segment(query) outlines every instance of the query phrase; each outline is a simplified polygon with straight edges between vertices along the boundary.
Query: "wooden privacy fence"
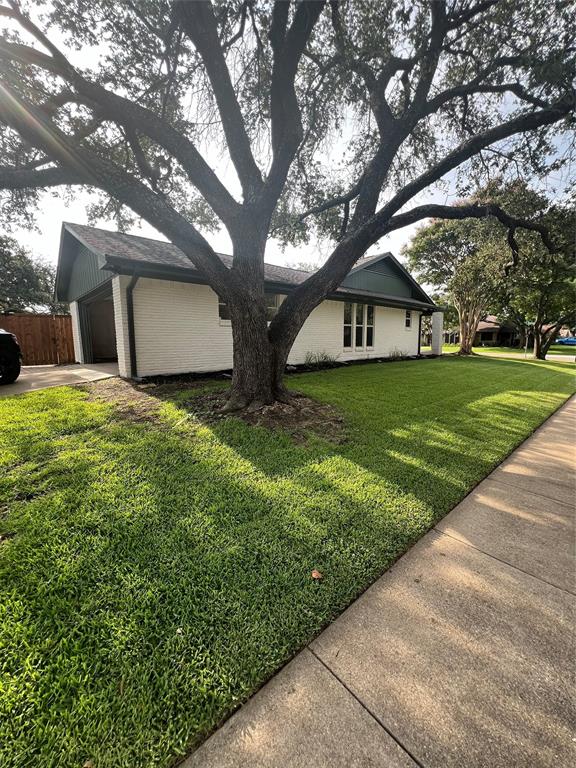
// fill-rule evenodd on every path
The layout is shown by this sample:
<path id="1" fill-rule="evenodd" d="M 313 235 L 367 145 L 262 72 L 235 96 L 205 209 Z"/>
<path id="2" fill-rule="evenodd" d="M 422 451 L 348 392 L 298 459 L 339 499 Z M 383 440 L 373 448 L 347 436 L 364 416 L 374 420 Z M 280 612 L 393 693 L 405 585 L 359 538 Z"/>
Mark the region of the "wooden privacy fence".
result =
<path id="1" fill-rule="evenodd" d="M 72 331 L 71 316 L 67 315 L 0 314 L 0 327 L 16 335 L 21 347 L 24 365 L 61 364 L 75 362 L 75 358 Z"/>

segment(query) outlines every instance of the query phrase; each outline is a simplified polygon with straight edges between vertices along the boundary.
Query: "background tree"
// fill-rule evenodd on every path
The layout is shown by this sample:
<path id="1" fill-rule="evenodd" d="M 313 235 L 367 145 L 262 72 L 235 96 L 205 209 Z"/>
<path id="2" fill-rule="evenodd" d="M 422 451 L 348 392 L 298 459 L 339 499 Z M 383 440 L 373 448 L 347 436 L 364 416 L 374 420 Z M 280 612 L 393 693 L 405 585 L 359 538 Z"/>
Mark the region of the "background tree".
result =
<path id="1" fill-rule="evenodd" d="M 282 379 L 289 350 L 309 313 L 339 285 L 356 260 L 386 233 L 423 219 L 495 216 L 509 228 L 511 243 L 519 225 L 538 229 L 538 223 L 520 222 L 495 205 L 446 206 L 414 203 L 419 195 L 452 171 L 475 176 L 488 163 L 503 168 L 517 163 L 545 174 L 559 125 L 566 128 L 574 107 L 574 6 L 561 0 L 383 0 L 377 3 L 313 0 L 300 2 L 125 0 L 56 0 L 27 3 L 28 14 L 16 0 L 3 0 L 0 10 L 6 28 L 0 36 L 0 187 L 10 192 L 3 205 L 4 218 L 26 217 L 45 187 L 81 185 L 101 193 L 101 205 L 124 221 L 130 212 L 146 220 L 186 254 L 230 308 L 234 348 L 233 377 L 228 408 L 253 407 L 288 397 Z M 333 238 L 334 247 L 326 263 L 288 296 L 268 326 L 264 292 L 264 255 L 271 232 L 288 243 L 305 240 L 313 233 Z M 232 242 L 233 266 L 227 270 L 203 233 L 210 226 L 225 226 Z M 217 141 L 236 176 L 224 182 L 214 169 Z M 101 57 L 88 68 L 76 51 L 99 44 Z M 342 159 L 324 161 L 327 146 L 342 146 Z"/>
<path id="2" fill-rule="evenodd" d="M 54 301 L 54 292 L 55 270 L 53 266 L 42 261 L 35 259 L 12 238 L 0 235 L 0 312 L 13 312 L 34 311 L 59 313 L 68 311 L 66 305 Z"/>
<path id="3" fill-rule="evenodd" d="M 450 304 L 454 306 L 458 314 L 460 354 L 465 355 L 471 354 L 474 340 L 480 320 L 485 316 L 490 305 L 494 300 L 503 279 L 505 260 L 488 238 L 494 233 L 482 223 L 466 221 L 435 221 L 420 229 L 404 251 L 410 268 L 416 273 L 419 279 L 445 292 Z"/>
<path id="4" fill-rule="evenodd" d="M 459 327 L 458 313 L 455 307 L 451 302 L 449 297 L 446 292 L 441 292 L 433 291 L 430 295 L 435 304 L 443 309 L 443 320 L 444 332 L 452 332 Z M 429 316 L 430 336 L 431 341 L 431 332 L 432 318 Z"/>
<path id="5" fill-rule="evenodd" d="M 519 238 L 519 254 L 516 264 L 510 272 L 500 298 L 499 314 L 519 324 L 524 323 L 524 332 L 533 335 L 535 359 L 544 359 L 551 345 L 564 325 L 571 327 L 576 323 L 576 208 L 573 201 L 562 205 L 552 206 L 546 214 L 544 221 L 557 245 L 557 250 L 551 253 L 537 240 L 525 234 Z"/>

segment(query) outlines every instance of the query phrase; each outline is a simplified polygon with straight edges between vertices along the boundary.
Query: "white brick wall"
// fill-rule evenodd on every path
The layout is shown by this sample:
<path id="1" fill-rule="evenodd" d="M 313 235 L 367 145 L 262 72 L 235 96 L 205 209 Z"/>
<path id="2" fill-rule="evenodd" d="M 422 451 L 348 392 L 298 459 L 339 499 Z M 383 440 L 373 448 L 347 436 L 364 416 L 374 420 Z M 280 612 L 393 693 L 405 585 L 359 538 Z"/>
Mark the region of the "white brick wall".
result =
<path id="1" fill-rule="evenodd" d="M 387 356 L 396 350 L 409 355 L 417 354 L 418 344 L 418 312 L 412 312 L 412 324 L 410 329 L 405 329 L 405 310 L 375 306 L 375 317 L 374 350 L 343 350 L 343 334 L 344 302 L 325 301 L 314 310 L 306 321 L 295 342 L 289 358 L 289 363 L 295 364 L 304 363 L 307 352 L 325 352 L 339 360 L 362 359 Z"/>
<path id="2" fill-rule="evenodd" d="M 129 340 L 127 312 L 126 297 L 126 289 L 132 279 L 128 276 L 124 275 L 116 276 L 112 279 L 112 287 L 114 308 L 116 340 L 119 370 L 120 376 L 127 378 L 131 375 L 130 367 Z M 139 287 L 137 283 L 135 290 Z"/>
<path id="3" fill-rule="evenodd" d="M 78 363 L 84 363 L 83 348 L 82 348 L 80 327 L 78 303 L 76 302 L 71 302 L 69 306 L 71 316 L 73 340 L 75 357 L 75 361 Z"/>
<path id="4" fill-rule="evenodd" d="M 208 286 L 144 278 L 139 280 L 133 293 L 136 348 L 139 377 L 167 373 L 204 372 L 232 368 L 232 338 L 230 325 L 221 323 L 218 314 L 218 297 Z"/>
<path id="5" fill-rule="evenodd" d="M 141 278 L 133 291 L 138 376 L 221 370 L 232 367 L 232 336 L 230 324 L 219 320 L 217 295 L 207 286 Z M 304 363 L 307 352 L 325 352 L 340 360 L 387 356 L 396 349 L 406 354 L 416 354 L 418 345 L 418 312 L 412 312 L 412 328 L 405 329 L 405 310 L 380 307 L 375 308 L 374 350 L 349 350 L 345 352 L 343 348 L 343 302 L 325 301 L 313 311 L 298 335 L 289 358 L 289 364 Z M 114 277 L 113 287 L 119 367 L 121 376 L 129 376 L 129 354 L 125 294 L 130 278 L 125 276 Z"/>

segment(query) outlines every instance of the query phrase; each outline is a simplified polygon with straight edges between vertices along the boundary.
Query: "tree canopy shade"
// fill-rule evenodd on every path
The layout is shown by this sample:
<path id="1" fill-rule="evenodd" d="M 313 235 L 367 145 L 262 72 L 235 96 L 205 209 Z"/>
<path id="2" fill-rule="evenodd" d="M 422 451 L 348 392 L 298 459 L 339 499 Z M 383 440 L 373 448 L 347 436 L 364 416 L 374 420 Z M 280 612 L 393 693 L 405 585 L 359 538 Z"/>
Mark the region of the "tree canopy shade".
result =
<path id="1" fill-rule="evenodd" d="M 503 248 L 484 221 L 478 222 L 473 220 L 449 221 L 438 220 L 419 230 L 406 251 L 409 265 L 421 279 L 437 288 L 446 290 L 450 303 L 457 309 L 459 324 L 460 354 L 470 354 L 479 322 L 487 312 L 501 287 L 504 275 Z"/>
<path id="2" fill-rule="evenodd" d="M 33 259 L 31 255 L 18 245 L 14 239 L 0 235 L 0 312 L 45 311 L 60 312 L 65 311 L 65 305 L 55 302 L 53 297 L 54 291 L 55 270 L 52 265 Z"/>
<path id="3" fill-rule="evenodd" d="M 574 6 L 570 2 L 542 0 L 384 0 L 374 3 L 339 0 L 198 2 L 77 0 L 26 3 L 26 10 L 15 0 L 3 0 L 0 11 L 6 29 L 0 39 L 0 188 L 10 192 L 2 210 L 15 216 L 37 201 L 39 189 L 80 184 L 98 190 L 122 220 L 127 210 L 151 223 L 191 259 L 230 308 L 234 346 L 234 370 L 229 407 L 253 407 L 288 396 L 281 381 L 288 353 L 309 312 L 336 288 L 360 255 L 387 233 L 429 216 L 452 218 L 495 216 L 513 232 L 520 226 L 542 231 L 538 222 L 519 221 L 493 203 L 454 207 L 414 204 L 418 195 L 456 169 L 474 172 L 474 163 L 529 164 L 536 173 L 545 173 L 555 133 L 566 127 L 574 108 Z M 325 264 L 289 295 L 268 326 L 264 294 L 263 261 L 269 234 L 297 243 L 314 231 L 333 237 L 334 249 Z M 222 224 L 233 243 L 233 267 L 222 265 L 203 230 Z M 213 168 L 216 143 L 235 172 L 232 180 L 219 176 Z M 341 163 L 324 164 L 322 150 L 338 136 L 343 148 Z M 97 47 L 101 55 L 91 67 L 83 65 L 80 50 Z"/>
<path id="4" fill-rule="evenodd" d="M 573 199 L 569 204 L 551 206 L 545 217 L 545 222 L 557 246 L 553 253 L 542 247 L 542 243 L 526 232 L 521 236 L 519 256 L 500 292 L 495 307 L 499 313 L 532 335 L 534 340 L 534 358 L 545 359 L 549 348 L 564 325 L 573 328 L 576 324 L 576 208 Z"/>
<path id="5" fill-rule="evenodd" d="M 544 195 L 537 193 L 521 180 L 506 184 L 497 179 L 477 192 L 471 200 L 495 200 L 517 216 L 532 217 L 539 215 L 555 246 L 551 252 L 533 232 L 519 232 L 515 246 L 517 250 L 512 258 L 506 243 L 506 229 L 495 219 L 450 221 L 436 220 L 421 228 L 405 251 L 410 268 L 414 270 L 420 279 L 443 291 L 458 312 L 460 345 L 460 354 L 470 354 L 479 322 L 489 310 L 512 323 L 524 339 L 528 331 L 534 338 L 534 357 L 543 358 L 562 325 L 576 323 L 576 264 L 575 260 L 576 214 L 573 201 L 552 205 Z"/>

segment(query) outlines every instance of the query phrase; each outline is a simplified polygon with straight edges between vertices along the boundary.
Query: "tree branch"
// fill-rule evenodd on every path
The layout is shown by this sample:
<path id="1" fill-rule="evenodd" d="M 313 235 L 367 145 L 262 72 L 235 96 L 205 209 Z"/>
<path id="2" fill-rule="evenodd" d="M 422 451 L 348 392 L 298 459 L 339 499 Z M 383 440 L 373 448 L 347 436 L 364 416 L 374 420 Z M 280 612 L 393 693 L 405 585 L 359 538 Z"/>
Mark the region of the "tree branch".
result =
<path id="1" fill-rule="evenodd" d="M 428 204 L 416 207 L 407 212 L 395 215 L 389 221 L 386 229 L 386 233 L 399 229 L 427 218 L 458 220 L 470 218 L 481 219 L 492 217 L 501 222 L 508 230 L 508 242 L 515 256 L 518 254 L 518 246 L 514 237 L 516 230 L 521 228 L 539 233 L 544 244 L 551 253 L 558 250 L 552 241 L 545 225 L 538 221 L 511 216 L 497 204 L 475 204 L 448 206 L 433 204 Z"/>
<path id="2" fill-rule="evenodd" d="M 545 108 L 549 106 L 548 103 L 531 94 L 520 83 L 489 84 L 481 82 L 483 75 L 479 75 L 468 83 L 448 89 L 429 100 L 424 111 L 425 115 L 432 114 L 449 101 L 455 98 L 476 94 L 487 93 L 503 94 L 508 92 L 513 94 L 522 100 L 540 108 Z M 494 68 L 490 67 L 490 72 L 494 72 Z"/>
<path id="3" fill-rule="evenodd" d="M 376 233 L 379 226 L 385 227 L 390 218 L 407 202 L 424 189 L 483 149 L 494 143 L 518 133 L 536 129 L 557 122 L 571 113 L 574 106 L 574 92 L 546 108 L 535 112 L 525 113 L 474 136 L 451 152 L 433 167 L 405 186 L 366 223 L 367 228 Z M 380 238 L 376 236 L 373 242 Z"/>
<path id="4" fill-rule="evenodd" d="M 311 215 L 315 215 L 335 207 L 351 202 L 358 195 L 362 185 L 363 178 L 360 178 L 349 191 L 341 195 L 336 196 L 308 209 L 298 216 L 298 222 L 301 222 Z"/>
<path id="5" fill-rule="evenodd" d="M 5 167 L 0 166 L 0 189 L 16 190 L 33 189 L 64 185 L 74 185 L 88 183 L 82 174 L 75 171 L 59 167 L 53 167 L 45 169 L 36 170 Z"/>
<path id="6" fill-rule="evenodd" d="M 219 38 L 217 24 L 210 0 L 197 0 L 193 2 L 178 0 L 175 5 L 176 11 L 186 33 L 192 41 L 200 54 L 210 81 L 221 119 L 231 159 L 236 169 L 246 200 L 252 200 L 263 184 L 262 177 L 253 155 L 242 115 Z"/>
<path id="7" fill-rule="evenodd" d="M 286 31 L 290 4 L 282 0 L 277 0 L 274 5 L 270 36 L 273 53 L 273 62 L 270 92 L 270 104 L 273 160 L 259 202 L 265 203 L 270 217 L 282 191 L 289 169 L 303 137 L 303 131 L 300 110 L 295 89 L 295 79 L 299 63 L 314 27 L 325 4 L 325 0 L 304 0 L 298 4 L 290 28 Z"/>
<path id="8" fill-rule="evenodd" d="M 227 226 L 231 225 L 238 215 L 240 207 L 190 140 L 150 110 L 89 80 L 74 70 L 63 68 L 52 58 L 28 46 L 0 40 L 0 58 L 16 61 L 22 64 L 35 66 L 65 79 L 75 92 L 68 90 L 64 91 L 69 97 L 65 100 L 81 103 L 92 108 L 96 105 L 101 117 L 123 126 L 138 130 L 146 135 L 174 157 L 182 166 L 193 184 L 205 198 L 216 214 Z M 55 95 L 56 107 L 58 101 Z"/>
<path id="9" fill-rule="evenodd" d="M 183 251 L 186 255 L 206 276 L 213 287 L 217 289 L 223 297 L 230 296 L 231 288 L 241 291 L 244 287 L 225 265 L 198 230 L 182 216 L 164 199 L 110 160 L 83 148 L 71 137 L 61 131 L 34 105 L 15 93 L 9 86 L 0 84 L 0 121 L 19 133 L 29 144 L 44 152 L 61 166 L 57 169 L 46 169 L 54 174 L 59 170 L 62 174 L 61 178 L 77 178 L 81 183 L 98 188 L 111 195 L 153 225 Z"/>

